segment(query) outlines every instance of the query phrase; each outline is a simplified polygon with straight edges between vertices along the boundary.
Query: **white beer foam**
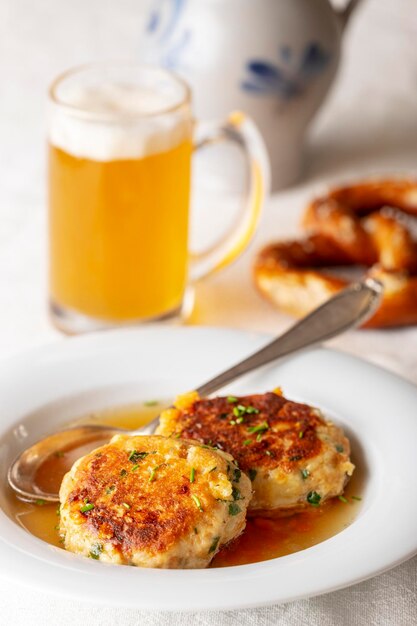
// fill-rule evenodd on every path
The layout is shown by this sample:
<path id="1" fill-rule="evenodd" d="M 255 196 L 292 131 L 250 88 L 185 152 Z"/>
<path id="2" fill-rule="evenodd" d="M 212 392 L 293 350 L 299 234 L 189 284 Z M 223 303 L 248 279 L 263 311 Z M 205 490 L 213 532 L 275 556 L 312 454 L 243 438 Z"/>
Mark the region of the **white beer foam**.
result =
<path id="1" fill-rule="evenodd" d="M 50 116 L 49 131 L 49 139 L 51 144 L 76 157 L 104 161 L 139 158 L 172 149 L 191 135 L 191 122 L 188 110 L 178 110 L 160 115 L 150 115 L 165 111 L 175 104 L 174 98 L 129 85 L 117 84 L 104 84 L 99 86 L 90 87 L 71 87 L 71 91 L 63 94 L 62 100 L 75 110 L 53 105 Z M 85 111 L 87 115 L 78 112 Z"/>

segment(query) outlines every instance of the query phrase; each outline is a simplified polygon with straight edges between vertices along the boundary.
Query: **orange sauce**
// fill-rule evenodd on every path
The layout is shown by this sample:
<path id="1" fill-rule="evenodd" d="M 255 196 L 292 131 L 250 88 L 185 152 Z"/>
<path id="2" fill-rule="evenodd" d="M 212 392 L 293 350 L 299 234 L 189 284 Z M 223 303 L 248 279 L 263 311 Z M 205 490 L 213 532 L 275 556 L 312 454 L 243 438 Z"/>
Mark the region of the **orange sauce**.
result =
<path id="1" fill-rule="evenodd" d="M 242 535 L 218 553 L 212 563 L 212 567 L 222 567 L 247 564 L 279 557 L 297 552 L 322 542 L 340 532 L 353 522 L 359 510 L 361 502 L 355 498 L 360 497 L 362 485 L 360 472 L 357 468 L 345 491 L 345 502 L 336 498 L 317 508 L 312 507 L 303 512 L 289 516 L 273 519 L 256 517 L 248 518 L 246 528 Z M 58 527 L 57 504 L 32 504 L 20 501 L 11 491 L 9 497 L 12 511 L 17 522 L 32 534 L 57 547 L 61 547 Z M 145 424 L 158 414 L 167 403 L 149 406 L 138 405 L 105 411 L 95 415 L 89 415 L 73 422 L 95 422 L 129 429 L 133 429 Z M 51 480 L 59 484 L 62 477 L 76 459 L 103 442 L 98 441 L 62 454 L 50 459 L 44 469 L 45 481 Z"/>
<path id="2" fill-rule="evenodd" d="M 357 480 L 352 479 L 344 494 L 347 503 L 335 498 L 316 508 L 312 507 L 305 511 L 288 516 L 272 519 L 256 517 L 248 517 L 246 527 L 242 535 L 219 552 L 212 563 L 212 567 L 223 567 L 253 563 L 283 556 L 300 551 L 322 542 L 340 532 L 354 521 L 360 505 L 360 501 L 352 499 L 352 495 L 357 496 L 356 484 Z"/>

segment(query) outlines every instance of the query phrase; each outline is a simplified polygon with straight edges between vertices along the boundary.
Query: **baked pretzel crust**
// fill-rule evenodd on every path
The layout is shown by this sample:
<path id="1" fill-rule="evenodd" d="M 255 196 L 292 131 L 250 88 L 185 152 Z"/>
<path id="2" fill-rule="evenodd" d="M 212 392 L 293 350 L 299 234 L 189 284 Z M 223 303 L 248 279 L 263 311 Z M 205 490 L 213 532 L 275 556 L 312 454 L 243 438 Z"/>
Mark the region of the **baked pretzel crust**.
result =
<path id="1" fill-rule="evenodd" d="M 417 181 L 402 180 L 365 181 L 355 185 L 336 188 L 327 195 L 316 199 L 307 207 L 301 223 L 308 234 L 304 239 L 271 244 L 262 249 L 255 260 L 254 273 L 255 284 L 260 292 L 279 309 L 296 316 L 305 315 L 351 282 L 337 275 L 337 268 L 352 266 L 362 269 L 365 275 L 378 279 L 384 286 L 384 297 L 380 307 L 364 327 L 373 328 L 409 325 L 417 323 L 417 243 L 411 230 L 417 225 Z"/>

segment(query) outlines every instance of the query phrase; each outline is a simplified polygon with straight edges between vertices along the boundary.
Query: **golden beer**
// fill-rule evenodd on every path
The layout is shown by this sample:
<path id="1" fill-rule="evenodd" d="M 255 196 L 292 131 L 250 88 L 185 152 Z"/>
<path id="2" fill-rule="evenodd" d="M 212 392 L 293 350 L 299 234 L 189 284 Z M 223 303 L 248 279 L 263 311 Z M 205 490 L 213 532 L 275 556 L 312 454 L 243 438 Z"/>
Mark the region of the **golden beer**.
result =
<path id="1" fill-rule="evenodd" d="M 193 286 L 196 281 L 232 262 L 247 246 L 257 225 L 269 178 L 266 152 L 256 127 L 243 113 L 235 113 L 223 122 L 210 123 L 198 136 L 199 142 L 194 146 L 195 122 L 192 115 L 190 88 L 181 78 L 165 70 L 128 62 L 106 62 L 72 69 L 58 77 L 51 86 L 48 131 L 49 189 L 49 285 L 51 318 L 57 327 L 70 334 L 134 323 L 183 318 L 189 311 Z M 220 141 L 232 142 L 242 151 L 247 161 L 248 185 L 239 219 L 206 250 L 191 256 L 188 244 L 192 153 L 199 148 Z"/>
<path id="2" fill-rule="evenodd" d="M 54 301 L 67 308 L 95 318 L 118 321 L 157 317 L 178 308 L 181 304 L 187 279 L 188 227 L 190 184 L 191 140 L 186 140 L 170 149 L 137 159 L 102 161 L 76 157 L 53 145 L 49 146 L 50 250 L 50 293 Z"/>

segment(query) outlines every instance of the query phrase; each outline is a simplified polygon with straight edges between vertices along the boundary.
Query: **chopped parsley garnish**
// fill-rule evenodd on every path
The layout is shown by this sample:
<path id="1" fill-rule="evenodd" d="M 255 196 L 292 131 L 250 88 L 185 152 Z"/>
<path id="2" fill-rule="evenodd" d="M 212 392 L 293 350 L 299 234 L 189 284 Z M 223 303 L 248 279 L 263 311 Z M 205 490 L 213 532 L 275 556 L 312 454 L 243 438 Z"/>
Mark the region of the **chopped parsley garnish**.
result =
<path id="1" fill-rule="evenodd" d="M 259 410 L 252 406 L 246 406 L 239 404 L 233 408 L 233 414 L 240 419 L 240 421 L 236 420 L 237 423 L 242 423 L 244 420 L 243 416 L 246 414 L 250 415 L 253 414 L 258 414 Z"/>
<path id="2" fill-rule="evenodd" d="M 157 400 L 149 400 L 147 401 L 146 401 L 142 404 L 146 407 L 150 407 L 155 406 L 159 404 L 159 401 Z"/>
<path id="3" fill-rule="evenodd" d="M 160 465 L 158 465 L 151 469 L 150 467 L 150 474 L 149 481 L 150 483 L 154 481 L 156 477 L 156 473 L 157 471 L 160 467 Z"/>
<path id="4" fill-rule="evenodd" d="M 46 501 L 42 499 L 38 499 L 34 501 L 37 506 L 42 506 L 46 504 Z"/>
<path id="5" fill-rule="evenodd" d="M 351 496 L 352 499 L 357 501 L 361 501 L 362 499 L 361 497 L 357 496 Z"/>
<path id="6" fill-rule="evenodd" d="M 203 512 L 203 510 L 200 499 L 195 495 L 193 494 L 191 494 L 191 497 L 199 510 L 199 511 Z"/>
<path id="7" fill-rule="evenodd" d="M 131 470 L 132 472 L 136 471 L 139 467 L 139 464 L 137 464 L 133 466 Z"/>
<path id="8" fill-rule="evenodd" d="M 150 453 L 146 452 L 139 452 L 136 450 L 131 450 L 127 459 L 133 463 L 137 463 L 139 461 L 143 460 Z"/>
<path id="9" fill-rule="evenodd" d="M 59 531 L 60 529 L 60 525 L 58 524 L 54 526 L 54 530 Z"/>
<path id="10" fill-rule="evenodd" d="M 234 516 L 241 512 L 241 508 L 239 506 L 236 502 L 231 502 L 229 505 L 228 509 L 229 515 Z"/>
<path id="11" fill-rule="evenodd" d="M 89 557 L 93 559 L 98 560 L 103 550 L 103 545 L 99 543 L 95 543 L 97 544 L 93 544 L 89 553 Z"/>
<path id="12" fill-rule="evenodd" d="M 190 478 L 189 476 L 190 483 L 194 483 L 195 479 L 195 469 L 193 466 L 190 471 Z"/>
<path id="13" fill-rule="evenodd" d="M 239 490 L 239 489 L 234 486 L 233 485 L 232 492 L 232 496 L 234 501 L 240 500 L 244 499 Z"/>
<path id="14" fill-rule="evenodd" d="M 208 552 L 210 554 L 216 551 L 220 538 L 221 537 L 218 536 L 214 537 L 211 545 Z"/>
<path id="15" fill-rule="evenodd" d="M 335 447 L 336 451 L 340 453 L 343 453 L 344 451 L 344 447 L 342 445 L 338 444 Z"/>
<path id="16" fill-rule="evenodd" d="M 239 468 L 235 468 L 233 474 L 233 481 L 238 483 L 241 477 L 241 471 Z"/>
<path id="17" fill-rule="evenodd" d="M 208 473 L 210 473 L 216 470 L 217 468 L 217 466 L 215 466 L 211 468 Z"/>
<path id="18" fill-rule="evenodd" d="M 244 422 L 244 417 L 242 416 L 238 417 L 237 418 L 235 421 L 236 424 L 240 424 Z"/>
<path id="19" fill-rule="evenodd" d="M 59 516 L 61 515 L 60 506 L 59 504 L 56 509 L 56 515 Z"/>
<path id="20" fill-rule="evenodd" d="M 128 503 L 124 502 L 122 502 L 122 506 L 126 509 L 129 510 L 131 507 Z"/>
<path id="21" fill-rule="evenodd" d="M 260 424 L 248 428 L 248 432 L 253 433 L 262 433 L 269 429 L 269 426 L 267 422 L 265 421 Z"/>
<path id="22" fill-rule="evenodd" d="M 338 499 L 345 504 L 349 503 L 348 502 L 348 501 L 345 496 L 340 495 L 339 494 Z"/>
<path id="23" fill-rule="evenodd" d="M 126 469 L 122 469 L 120 472 L 120 476 L 125 476 L 127 475 L 127 471 Z"/>
<path id="24" fill-rule="evenodd" d="M 251 444 L 252 442 L 252 440 L 251 439 L 247 439 L 243 441 L 243 445 L 246 446 Z"/>
<path id="25" fill-rule="evenodd" d="M 248 471 L 248 475 L 251 481 L 254 481 L 257 475 L 257 470 L 255 469 L 249 469 Z"/>
<path id="26" fill-rule="evenodd" d="M 319 506 L 321 500 L 321 496 L 315 491 L 310 491 L 307 496 L 307 501 L 313 506 Z"/>
<path id="27" fill-rule="evenodd" d="M 94 509 L 94 504 L 89 502 L 88 499 L 85 499 L 84 501 L 84 505 L 80 508 L 80 512 L 83 513 L 87 512 L 93 509 Z"/>
<path id="28" fill-rule="evenodd" d="M 300 455 L 295 455 L 291 457 L 290 456 L 289 461 L 294 462 L 301 460 L 302 456 Z"/>
<path id="29" fill-rule="evenodd" d="M 271 451 L 270 450 L 266 450 L 265 453 L 267 456 L 271 457 L 273 456 Z"/>
<path id="30" fill-rule="evenodd" d="M 299 431 L 299 435 L 298 435 L 301 440 L 304 436 L 304 431 Z"/>
<path id="31" fill-rule="evenodd" d="M 303 480 L 306 480 L 310 474 L 310 471 L 307 469 L 302 469 L 301 471 L 301 475 Z"/>
<path id="32" fill-rule="evenodd" d="M 232 404 L 238 402 L 238 398 L 234 396 L 228 396 L 227 398 L 227 402 Z"/>
<path id="33" fill-rule="evenodd" d="M 107 488 L 106 489 L 106 494 L 108 495 L 112 493 L 115 489 L 115 485 L 112 485 Z"/>

